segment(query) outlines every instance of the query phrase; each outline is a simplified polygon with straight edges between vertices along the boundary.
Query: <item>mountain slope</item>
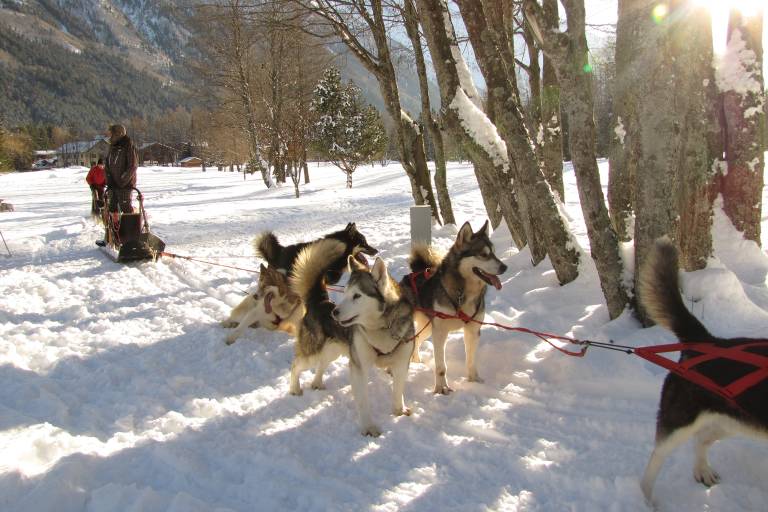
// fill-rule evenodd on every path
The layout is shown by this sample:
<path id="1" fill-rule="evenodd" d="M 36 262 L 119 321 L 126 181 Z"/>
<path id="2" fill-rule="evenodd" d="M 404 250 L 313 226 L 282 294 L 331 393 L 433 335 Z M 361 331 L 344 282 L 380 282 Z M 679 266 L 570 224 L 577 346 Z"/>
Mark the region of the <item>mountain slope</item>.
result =
<path id="1" fill-rule="evenodd" d="M 0 93 L 0 107 L 5 123 L 11 126 L 32 123 L 56 124 L 86 131 L 100 129 L 108 122 L 138 116 L 151 117 L 167 109 L 182 105 L 189 109 L 195 105 L 187 91 L 194 79 L 188 68 L 193 51 L 187 46 L 191 35 L 185 21 L 189 9 L 182 0 L 0 0 Z M 345 79 L 354 81 L 362 90 L 366 100 L 384 112 L 383 103 L 376 80 L 338 43 L 327 48 L 338 56 L 337 62 Z M 404 62 L 399 65 L 402 103 L 416 118 L 420 110 L 418 81 L 409 64 Z"/>

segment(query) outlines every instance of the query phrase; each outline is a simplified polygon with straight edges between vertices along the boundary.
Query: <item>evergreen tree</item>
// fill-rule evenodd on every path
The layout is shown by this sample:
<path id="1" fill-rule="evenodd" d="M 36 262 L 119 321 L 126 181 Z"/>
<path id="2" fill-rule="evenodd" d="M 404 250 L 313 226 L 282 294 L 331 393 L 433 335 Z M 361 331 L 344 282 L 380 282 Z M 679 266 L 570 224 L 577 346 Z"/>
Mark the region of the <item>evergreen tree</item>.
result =
<path id="1" fill-rule="evenodd" d="M 328 160 L 338 166 L 347 176 L 347 187 L 352 188 L 352 174 L 360 163 L 369 161 L 385 150 L 387 142 L 385 132 L 378 113 L 374 107 L 363 103 L 360 91 L 352 82 L 346 85 L 342 84 L 339 71 L 334 68 L 328 68 L 315 88 L 312 109 L 316 112 L 318 119 L 316 124 L 317 132 L 315 144 L 317 150 L 326 156 Z"/>

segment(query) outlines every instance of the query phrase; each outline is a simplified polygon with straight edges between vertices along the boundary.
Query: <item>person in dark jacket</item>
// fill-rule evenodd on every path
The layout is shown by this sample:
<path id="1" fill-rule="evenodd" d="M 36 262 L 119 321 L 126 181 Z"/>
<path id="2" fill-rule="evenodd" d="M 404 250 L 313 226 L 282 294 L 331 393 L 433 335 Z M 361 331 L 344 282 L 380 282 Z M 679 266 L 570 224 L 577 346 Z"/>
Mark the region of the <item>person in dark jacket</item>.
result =
<path id="1" fill-rule="evenodd" d="M 127 136 L 125 126 L 118 124 L 109 126 L 108 132 L 110 147 L 107 157 L 105 170 L 107 187 L 109 191 L 108 208 L 109 212 L 132 212 L 132 191 L 136 184 L 136 172 L 138 164 L 138 158 L 137 151 L 131 139 Z"/>
<path id="2" fill-rule="evenodd" d="M 104 191 L 106 183 L 106 179 L 103 158 L 99 158 L 97 164 L 92 167 L 87 174 L 86 181 L 90 188 L 92 193 L 92 205 L 91 214 L 96 217 L 99 213 L 100 209 L 103 205 L 104 197 Z"/>

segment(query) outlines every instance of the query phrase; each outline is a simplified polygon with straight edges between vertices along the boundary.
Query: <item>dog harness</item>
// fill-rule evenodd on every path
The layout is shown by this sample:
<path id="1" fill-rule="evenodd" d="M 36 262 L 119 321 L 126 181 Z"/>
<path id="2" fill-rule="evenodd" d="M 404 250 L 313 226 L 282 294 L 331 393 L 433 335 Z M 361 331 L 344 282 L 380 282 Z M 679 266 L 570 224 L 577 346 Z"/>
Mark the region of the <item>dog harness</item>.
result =
<path id="1" fill-rule="evenodd" d="M 423 313 L 430 317 L 437 317 L 443 319 L 450 319 L 457 318 L 466 323 L 472 322 L 479 311 L 480 307 L 480 302 L 477 303 L 474 313 L 470 316 L 465 313 L 461 308 L 463 304 L 464 298 L 463 290 L 459 293 L 458 301 L 454 301 L 441 282 L 440 285 L 453 306 L 456 313 L 452 315 L 425 308 L 415 307 L 414 309 Z M 419 275 L 424 275 L 424 281 L 428 281 L 437 273 L 432 271 L 430 267 L 422 271 L 410 273 L 408 276 L 411 288 L 418 303 L 418 287 L 415 281 Z"/>
<path id="2" fill-rule="evenodd" d="M 768 356 L 748 351 L 755 348 L 768 348 L 768 340 L 759 340 L 729 347 L 719 346 L 712 343 L 679 343 L 635 348 L 634 353 L 643 358 L 674 373 L 684 379 L 694 383 L 722 397 L 732 406 L 742 409 L 735 401 L 739 396 L 768 378 Z M 698 365 L 716 359 L 726 359 L 754 367 L 753 370 L 725 385 L 721 385 L 695 369 Z M 671 352 L 699 353 L 682 361 L 676 362 L 659 354 Z"/>

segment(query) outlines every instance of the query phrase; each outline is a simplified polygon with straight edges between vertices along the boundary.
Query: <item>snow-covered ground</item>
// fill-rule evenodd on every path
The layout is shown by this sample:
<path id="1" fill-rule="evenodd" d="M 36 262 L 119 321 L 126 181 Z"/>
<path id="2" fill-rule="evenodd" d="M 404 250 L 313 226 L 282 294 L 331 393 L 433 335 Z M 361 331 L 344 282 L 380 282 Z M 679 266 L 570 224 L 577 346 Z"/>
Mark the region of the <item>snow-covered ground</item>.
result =
<path id="1" fill-rule="evenodd" d="M 412 365 L 405 395 L 413 416 L 389 417 L 389 377 L 376 371 L 371 384 L 374 416 L 384 433 L 379 439 L 360 437 L 344 361 L 330 367 L 326 389 L 294 397 L 287 394 L 292 342 L 286 334 L 251 330 L 233 346 L 226 346 L 220 322 L 257 278 L 251 272 L 177 260 L 117 265 L 94 247 L 103 232 L 90 218 L 84 167 L 0 176 L 0 195 L 17 210 L 0 214 L 0 228 L 14 256 L 0 259 L 0 511 L 169 511 L 340 510 L 479 511 L 483 510 L 594 511 L 647 510 L 637 483 L 652 447 L 657 399 L 664 372 L 634 356 L 592 349 L 584 359 L 568 358 L 529 337 L 488 328 L 482 330 L 478 367 L 485 383 L 468 383 L 463 377 L 463 345 L 457 333 L 448 344 L 449 378 L 457 391 L 449 396 L 432 395 L 431 345 L 421 347 L 426 364 Z M 343 172 L 327 167 L 311 166 L 312 181 L 295 200 L 291 185 L 266 191 L 260 179 L 224 172 L 171 168 L 140 168 L 139 177 L 153 230 L 167 242 L 169 251 L 234 266 L 259 268 L 249 242 L 260 230 L 273 229 L 285 243 L 311 239 L 355 221 L 398 278 L 406 273 L 411 198 L 406 177 L 397 165 L 358 169 L 353 190 L 345 189 Z M 548 262 L 532 268 L 527 254 L 512 247 L 507 232 L 493 233 L 498 253 L 509 266 L 501 291 L 488 291 L 488 320 L 557 333 L 633 345 L 668 343 L 674 338 L 660 328 L 642 329 L 628 314 L 609 324 L 591 259 L 585 262 L 580 279 L 560 288 Z M 764 336 L 768 325 L 768 258 L 759 248 L 740 239 L 718 211 L 715 228 L 717 260 L 706 270 L 686 275 L 684 282 L 692 309 L 714 333 Z M 691 444 L 675 452 L 667 461 L 655 488 L 661 511 L 765 511 L 768 507 L 768 444 L 732 438 L 713 446 L 711 461 L 723 482 L 708 490 L 693 480 Z M 456 164 L 449 168 L 449 184 L 457 219 L 478 227 L 486 219 L 470 167 Z M 566 172 L 567 206 L 577 240 L 588 248 L 571 169 Z M 433 243 L 447 248 L 455 237 L 456 227 L 434 228 Z"/>

